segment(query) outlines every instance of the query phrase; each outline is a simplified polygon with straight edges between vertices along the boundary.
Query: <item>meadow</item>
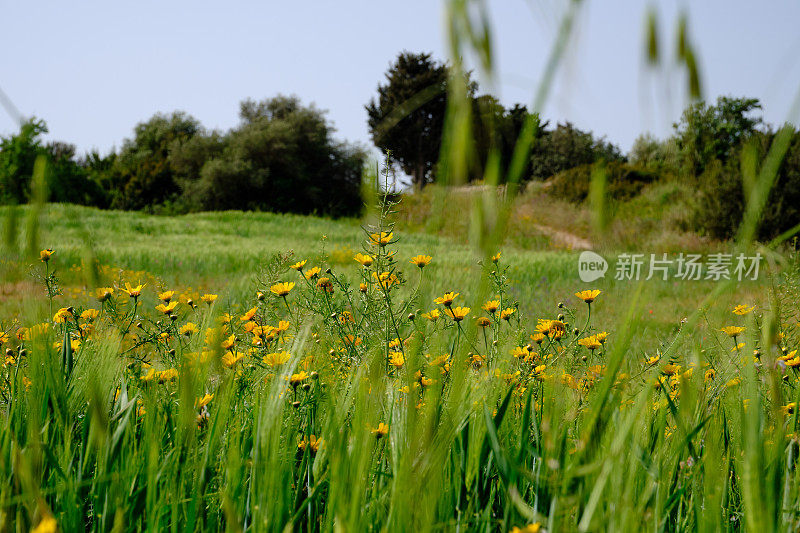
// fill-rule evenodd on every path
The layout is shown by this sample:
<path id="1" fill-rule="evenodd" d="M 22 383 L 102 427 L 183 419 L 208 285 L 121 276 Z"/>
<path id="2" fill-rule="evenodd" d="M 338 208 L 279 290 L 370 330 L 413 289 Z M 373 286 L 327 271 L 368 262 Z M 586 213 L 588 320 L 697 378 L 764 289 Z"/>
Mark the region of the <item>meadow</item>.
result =
<path id="1" fill-rule="evenodd" d="M 443 223 L 436 221 L 436 200 L 417 197 L 395 205 L 384 197 L 363 219 L 331 219 L 280 214 L 228 212 L 166 217 L 53 204 L 0 212 L 6 225 L 0 296 L 0 338 L 5 355 L 0 394 L 4 415 L 0 449 L 0 470 L 7 481 L 0 490 L 0 530 L 187 531 L 447 530 L 490 531 L 793 530 L 798 527 L 797 427 L 798 259 L 791 251 L 757 248 L 770 258 L 759 282 L 616 281 L 611 274 L 587 285 L 578 279 L 576 251 L 520 215 L 506 240 L 488 254 L 481 253 L 465 220 L 469 211 L 449 195 Z M 706 253 L 733 247 L 734 243 L 693 241 Z M 597 249 L 608 257 L 621 251 L 605 241 Z M 653 240 L 653 250 L 671 249 L 662 239 Z"/>

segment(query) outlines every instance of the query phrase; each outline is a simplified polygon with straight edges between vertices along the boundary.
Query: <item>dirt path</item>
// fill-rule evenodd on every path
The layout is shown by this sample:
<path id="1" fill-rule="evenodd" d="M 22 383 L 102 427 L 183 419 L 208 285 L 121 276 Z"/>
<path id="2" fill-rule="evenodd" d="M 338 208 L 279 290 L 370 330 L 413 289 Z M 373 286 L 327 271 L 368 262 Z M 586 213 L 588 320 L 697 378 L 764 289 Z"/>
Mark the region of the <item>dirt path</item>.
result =
<path id="1" fill-rule="evenodd" d="M 538 224 L 534 224 L 534 226 L 537 230 L 551 238 L 554 244 L 558 246 L 573 250 L 584 250 L 591 249 L 592 247 L 591 243 L 587 240 L 571 233 L 546 226 Z"/>

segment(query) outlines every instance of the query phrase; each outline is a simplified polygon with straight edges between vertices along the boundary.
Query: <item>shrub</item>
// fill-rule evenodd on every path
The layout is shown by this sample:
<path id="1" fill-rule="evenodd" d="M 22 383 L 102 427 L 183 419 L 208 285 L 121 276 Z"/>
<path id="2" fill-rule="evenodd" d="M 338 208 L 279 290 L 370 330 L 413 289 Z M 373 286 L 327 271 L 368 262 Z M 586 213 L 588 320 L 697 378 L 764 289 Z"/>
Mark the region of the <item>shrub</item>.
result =
<path id="1" fill-rule="evenodd" d="M 607 179 L 606 190 L 609 197 L 621 200 L 632 198 L 638 194 L 645 185 L 651 183 L 658 178 L 656 174 L 626 163 L 616 161 L 606 164 Z M 588 197 L 594 164 L 585 164 L 558 173 L 548 182 L 547 191 L 553 196 L 577 203 L 584 201 Z"/>
<path id="2" fill-rule="evenodd" d="M 741 223 L 745 208 L 744 181 L 740 161 L 741 149 L 735 157 L 731 157 L 724 164 L 717 160 L 713 161 L 699 179 L 697 201 L 694 212 L 693 221 L 695 229 L 719 239 L 734 238 Z M 757 230 L 757 237 L 761 240 L 771 239 L 793 228 L 800 219 L 800 136 L 800 132 L 795 132 L 789 149 L 780 167 Z M 755 145 L 759 160 L 763 160 L 775 136 L 772 132 L 756 134 L 750 142 Z"/>

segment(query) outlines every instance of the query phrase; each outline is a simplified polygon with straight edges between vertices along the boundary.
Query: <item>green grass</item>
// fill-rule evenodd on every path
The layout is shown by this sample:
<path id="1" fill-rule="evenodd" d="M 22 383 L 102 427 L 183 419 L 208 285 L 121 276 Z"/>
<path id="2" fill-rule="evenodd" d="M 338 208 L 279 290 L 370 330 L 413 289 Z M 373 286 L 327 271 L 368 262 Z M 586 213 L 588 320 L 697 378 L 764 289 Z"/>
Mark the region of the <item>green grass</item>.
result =
<path id="1" fill-rule="evenodd" d="M 89 258 L 106 267 L 94 286 L 118 283 L 120 270 L 126 279 L 148 281 L 159 289 L 173 288 L 225 293 L 235 304 L 251 296 L 257 274 L 275 254 L 290 254 L 295 260 L 308 259 L 310 263 L 334 267 L 348 274 L 358 271 L 353 255 L 364 250 L 363 221 L 354 219 L 331 219 L 285 214 L 242 212 L 203 213 L 180 216 L 156 216 L 133 212 L 108 211 L 53 203 L 45 208 L 41 217 L 40 246 L 57 249 L 56 257 L 64 287 L 91 292 L 94 288 L 89 269 L 84 268 Z M 411 197 L 399 205 L 396 248 L 402 271 L 409 273 L 416 269 L 403 260 L 421 253 L 434 256 L 429 268 L 431 286 L 435 291 L 462 290 L 472 283 L 481 256 L 468 241 L 468 229 L 463 226 L 432 232 L 411 221 L 430 219 L 430 204 L 425 212 L 416 198 Z M 511 295 L 528 314 L 545 316 L 553 311 L 555 303 L 574 301 L 573 292 L 585 288 L 577 276 L 578 252 L 554 248 L 547 238 L 526 242 L 531 247 L 521 248 L 510 238 L 510 244 L 501 248 L 513 287 Z M 699 306 L 707 293 L 714 287 L 714 282 L 666 282 L 655 280 L 639 283 L 614 281 L 612 271 L 592 285 L 609 293 L 603 305 L 611 323 L 621 320 L 635 291 L 644 289 L 653 303 L 636 319 L 638 328 L 646 340 L 662 339 L 674 332 L 682 319 Z M 7 301 L 0 311 L 0 316 L 18 313 L 33 299 L 43 309 L 44 291 L 16 293 L 30 290 L 29 260 L 17 254 L 5 257 L 20 257 L 20 261 L 6 262 L 4 273 L 7 295 L 25 298 Z M 721 303 L 729 307 L 742 302 L 765 303 L 758 283 L 743 283 Z M 600 251 L 609 259 L 619 253 L 607 244 Z M 22 231 L 16 242 L 18 251 L 23 249 L 27 237 Z M 0 208 L 0 220 L 7 220 L 7 208 Z M 468 204 L 450 207 L 463 213 Z"/>

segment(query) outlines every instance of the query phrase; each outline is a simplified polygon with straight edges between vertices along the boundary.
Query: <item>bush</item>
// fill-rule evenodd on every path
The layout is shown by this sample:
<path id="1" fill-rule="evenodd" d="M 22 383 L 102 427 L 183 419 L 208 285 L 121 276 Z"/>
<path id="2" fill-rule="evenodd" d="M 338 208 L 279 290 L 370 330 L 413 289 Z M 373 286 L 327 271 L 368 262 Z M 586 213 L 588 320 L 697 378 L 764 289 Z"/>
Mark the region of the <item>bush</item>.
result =
<path id="1" fill-rule="evenodd" d="M 716 160 L 711 163 L 699 180 L 697 203 L 695 207 L 693 221 L 695 229 L 719 239 L 734 238 L 742 221 L 745 208 L 744 181 L 740 163 L 741 149 L 736 157 L 731 157 L 724 164 Z M 800 132 L 795 132 L 789 149 L 781 165 L 777 177 L 758 226 L 757 237 L 761 240 L 769 240 L 793 228 L 800 220 L 800 156 Z M 760 161 L 766 155 L 775 136 L 772 132 L 756 134 L 750 142 L 755 144 Z"/>
<path id="2" fill-rule="evenodd" d="M 320 213 L 335 216 L 356 215 L 362 207 L 360 191 L 362 167 L 364 155 L 360 149 L 332 140 L 331 129 L 322 112 L 313 107 L 303 107 L 297 98 L 280 96 L 261 102 L 242 102 L 241 112 L 242 124 L 227 135 L 219 150 L 219 156 L 206 161 L 195 179 L 189 176 L 182 180 L 186 205 L 202 210 L 238 209 L 301 213 Z M 185 155 L 193 144 L 189 142 L 181 153 Z"/>
<path id="3" fill-rule="evenodd" d="M 609 197 L 620 200 L 629 199 L 639 194 L 644 186 L 656 180 L 658 175 L 630 164 L 614 161 L 606 165 L 607 179 L 606 190 Z M 589 193 L 594 164 L 585 164 L 558 173 L 547 184 L 547 192 L 554 196 L 571 202 L 578 203 L 584 201 Z"/>

